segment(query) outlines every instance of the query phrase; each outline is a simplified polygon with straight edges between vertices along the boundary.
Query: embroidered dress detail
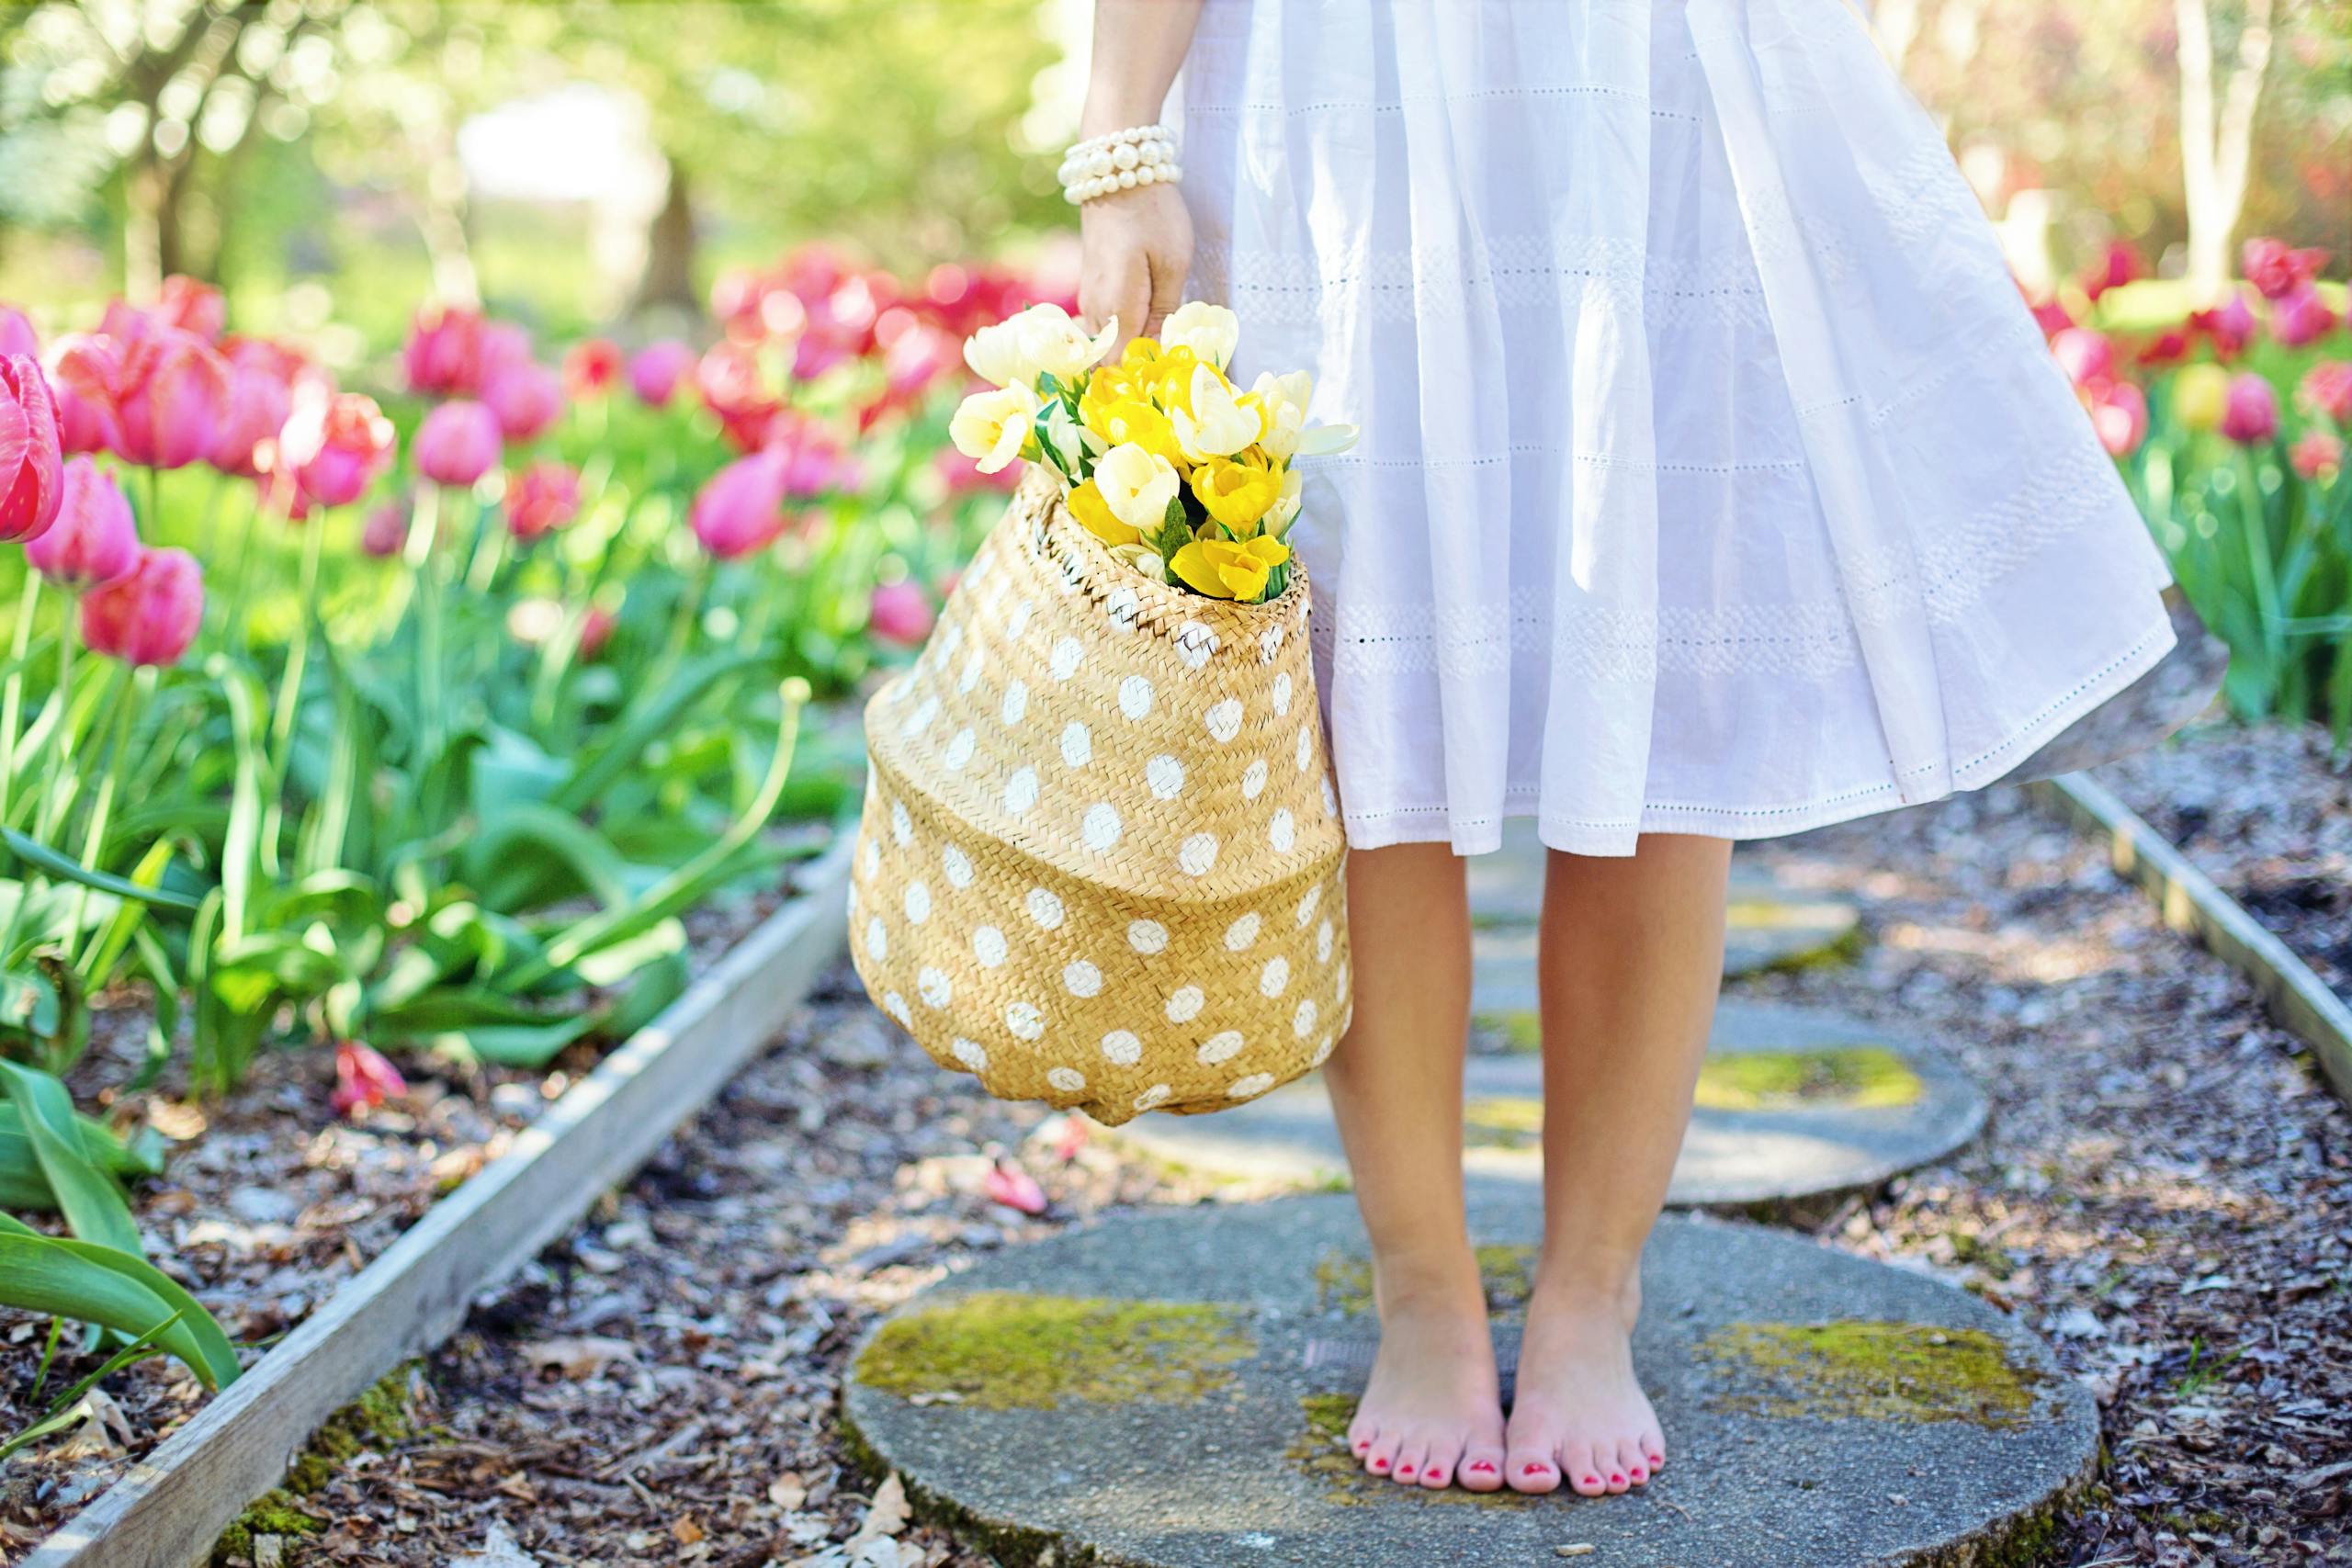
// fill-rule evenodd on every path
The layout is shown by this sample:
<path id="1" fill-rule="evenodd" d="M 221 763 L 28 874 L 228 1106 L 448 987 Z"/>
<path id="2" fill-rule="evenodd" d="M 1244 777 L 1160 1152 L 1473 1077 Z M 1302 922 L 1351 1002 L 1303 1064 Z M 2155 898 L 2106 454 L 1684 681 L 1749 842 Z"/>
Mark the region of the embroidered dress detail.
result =
<path id="1" fill-rule="evenodd" d="M 1291 540 L 1317 584 L 1312 638 L 1348 840 L 1358 848 L 1434 839 L 1467 853 L 1495 849 L 1506 817 L 1532 815 L 1546 843 L 1582 853 L 1628 853 L 1643 830 L 1757 837 L 1795 830 L 1988 784 L 2157 663 L 2172 646 L 2162 559 L 2012 283 L 1989 226 L 1932 122 L 1907 96 L 1845 0 L 1207 0 L 1182 84 L 1186 193 L 1196 220 L 1195 295 L 1232 306 L 1247 325 L 1235 378 L 1305 365 L 1316 373 L 1316 414 L 1362 425 L 1352 453 L 1302 462 L 1306 506 Z"/>

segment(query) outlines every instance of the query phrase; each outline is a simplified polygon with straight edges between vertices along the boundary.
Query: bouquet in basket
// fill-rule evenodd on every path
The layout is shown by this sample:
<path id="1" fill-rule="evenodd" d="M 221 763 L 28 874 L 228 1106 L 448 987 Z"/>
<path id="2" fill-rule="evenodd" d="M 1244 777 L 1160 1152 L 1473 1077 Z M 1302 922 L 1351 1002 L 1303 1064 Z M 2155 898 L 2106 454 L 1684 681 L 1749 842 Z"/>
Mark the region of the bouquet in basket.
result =
<path id="1" fill-rule="evenodd" d="M 1247 392 L 1226 378 L 1238 335 L 1238 318 L 1224 307 L 1193 301 L 1170 315 L 1159 338 L 1135 337 L 1115 364 L 1100 365 L 1119 328 L 1115 320 L 1091 337 L 1057 305 L 1041 304 L 977 333 L 967 342 L 966 361 L 995 388 L 966 398 L 951 425 L 951 438 L 983 473 L 996 472 L 1019 457 L 1045 463 L 1057 475 L 1071 515 L 1136 571 L 1207 597 L 1256 604 L 1280 597 L 1288 581 L 1290 552 L 1284 537 L 1300 509 L 1300 481 L 1293 457 L 1343 450 L 1354 438 L 1353 427 L 1306 423 L 1311 379 L 1306 372 L 1261 373 Z"/>
<path id="2" fill-rule="evenodd" d="M 1308 657 L 1308 579 L 1284 539 L 1299 511 L 1298 456 L 1343 446 L 1352 432 L 1306 424 L 1307 377 L 1262 376 L 1245 392 L 1227 378 L 1238 327 L 1231 311 L 1192 304 L 1105 365 L 1116 325 L 1091 335 L 1055 307 L 1036 307 L 969 340 L 967 360 L 993 387 L 967 399 L 952 424 L 956 444 L 989 473 L 1026 457 L 1032 470 L 949 596 L 922 655 L 876 690 L 865 717 L 870 770 L 850 892 L 850 951 L 867 992 L 936 1059 L 1002 1098 L 1044 1100 L 1114 1123 L 1148 1111 L 1203 1111 L 1252 1099 L 1322 1063 L 1350 1020 L 1343 837 Z"/>

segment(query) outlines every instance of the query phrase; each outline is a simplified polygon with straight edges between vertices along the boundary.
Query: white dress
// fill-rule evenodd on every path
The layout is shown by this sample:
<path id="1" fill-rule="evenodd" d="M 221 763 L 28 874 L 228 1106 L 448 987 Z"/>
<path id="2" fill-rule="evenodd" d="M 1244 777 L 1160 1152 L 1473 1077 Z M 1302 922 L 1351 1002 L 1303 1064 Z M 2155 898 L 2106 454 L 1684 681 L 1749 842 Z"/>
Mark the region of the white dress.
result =
<path id="1" fill-rule="evenodd" d="M 1244 329 L 1235 374 L 1311 367 L 1317 416 L 1363 427 L 1352 452 L 1311 462 L 1295 544 L 1312 576 L 1317 671 L 1351 843 L 1444 840 L 1464 854 L 1495 849 L 1506 817 L 1532 816 L 1547 845 L 1581 853 L 1628 854 L 1644 830 L 1747 838 L 1785 833 L 1986 784 L 2156 663 L 2171 646 L 2162 558 L 2039 334 L 1948 148 L 1843 0 L 1207 0 L 1182 84 L 1184 189 L 1196 219 L 1193 294 L 1236 309 Z"/>

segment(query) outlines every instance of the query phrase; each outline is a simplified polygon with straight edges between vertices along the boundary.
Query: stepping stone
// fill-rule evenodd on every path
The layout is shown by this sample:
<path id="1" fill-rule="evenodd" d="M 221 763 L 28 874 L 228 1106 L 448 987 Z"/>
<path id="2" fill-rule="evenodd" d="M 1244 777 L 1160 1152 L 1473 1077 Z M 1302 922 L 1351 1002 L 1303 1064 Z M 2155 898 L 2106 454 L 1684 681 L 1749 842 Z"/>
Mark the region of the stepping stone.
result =
<path id="1" fill-rule="evenodd" d="M 1719 1008 L 1690 1130 L 1668 1199 L 1675 1206 L 1787 1203 L 1874 1188 L 1894 1175 L 1939 1160 L 1977 1136 L 1987 1114 L 1983 1094 L 1940 1052 L 1826 1013 L 1726 1000 Z M 1109 1134 L 1157 1159 L 1192 1173 L 1317 1190 L 1346 1185 L 1347 1167 L 1320 1075 L 1215 1115 L 1139 1118 Z M 1517 1049 L 1470 1057 L 1465 1082 L 1465 1170 L 1472 1189 L 1535 1193 L 1540 1181 L 1541 1078 L 1531 1013 L 1481 1015 Z"/>
<path id="2" fill-rule="evenodd" d="M 1832 960 L 1850 953 L 1860 939 L 1859 912 L 1853 905 L 1782 883 L 1767 870 L 1735 857 L 1729 895 L 1724 965 L 1726 977 Z M 1502 850 L 1467 861 L 1466 874 L 1475 927 L 1474 948 L 1482 989 L 1500 987 L 1532 996 L 1536 922 L 1541 908 L 1544 850 L 1528 820 L 1515 820 L 1506 826 Z"/>
<path id="3" fill-rule="evenodd" d="M 1846 1568 L 1896 1562 L 1920 1568 L 2026 1561 L 2057 1507 L 2091 1472 L 2098 1433 L 2092 1400 L 2029 1334 L 1980 1301 L 1927 1278 L 1751 1225 L 1669 1215 L 1643 1260 L 1646 1314 L 1634 1355 L 1669 1438 L 1669 1462 L 1646 1490 L 1602 1499 L 1412 1490 L 1362 1475 L 1342 1445 L 1374 1341 L 1363 1241 L 1348 1198 L 1141 1212 L 1000 1253 L 905 1304 L 861 1347 L 843 1395 L 846 1424 L 875 1466 L 899 1472 L 924 1515 L 959 1526 L 1002 1562 L 1114 1562 L 1134 1568 L 1529 1568 L 1579 1542 L 1601 1568 Z M 1505 1348 L 1536 1238 L 1534 1207 L 1512 1202 L 1473 1212 Z"/>

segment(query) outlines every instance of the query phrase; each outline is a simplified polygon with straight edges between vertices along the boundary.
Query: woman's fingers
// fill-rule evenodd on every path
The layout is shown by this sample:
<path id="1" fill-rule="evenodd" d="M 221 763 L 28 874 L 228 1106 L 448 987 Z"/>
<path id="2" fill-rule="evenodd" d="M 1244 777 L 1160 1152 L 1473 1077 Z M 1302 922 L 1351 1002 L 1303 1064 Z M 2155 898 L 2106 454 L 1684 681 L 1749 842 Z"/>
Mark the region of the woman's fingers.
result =
<path id="1" fill-rule="evenodd" d="M 1148 314 L 1140 329 L 1142 335 L 1156 337 L 1168 315 L 1177 309 L 1182 300 L 1187 265 L 1181 257 L 1154 257 L 1150 269 L 1150 287 Z"/>

